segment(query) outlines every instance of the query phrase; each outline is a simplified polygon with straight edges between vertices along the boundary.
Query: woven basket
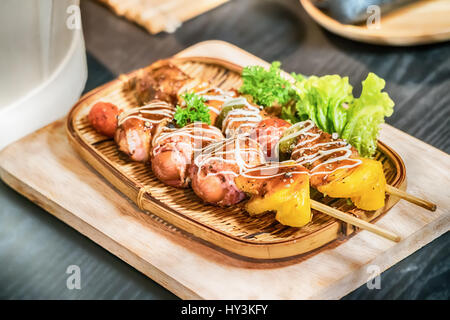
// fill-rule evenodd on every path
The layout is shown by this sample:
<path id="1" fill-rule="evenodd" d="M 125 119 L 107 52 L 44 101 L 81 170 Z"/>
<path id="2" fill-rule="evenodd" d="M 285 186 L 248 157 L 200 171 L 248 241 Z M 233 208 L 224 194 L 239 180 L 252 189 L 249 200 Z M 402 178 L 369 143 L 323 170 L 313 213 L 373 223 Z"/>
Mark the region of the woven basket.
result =
<path id="1" fill-rule="evenodd" d="M 205 204 L 189 189 L 179 189 L 164 185 L 152 174 L 150 165 L 131 161 L 119 152 L 113 140 L 98 134 L 89 123 L 87 115 L 92 105 L 100 100 L 116 104 L 122 109 L 130 108 L 136 105 L 134 95 L 123 88 L 139 71 L 134 71 L 87 93 L 72 109 L 67 119 L 67 129 L 70 142 L 79 154 L 117 189 L 147 212 L 156 215 L 173 225 L 213 245 L 244 257 L 256 259 L 274 259 L 290 257 L 305 253 L 325 245 L 337 239 L 346 239 L 356 231 L 353 227 L 332 217 L 313 210 L 313 219 L 309 224 L 301 228 L 295 228 L 282 225 L 275 220 L 274 215 L 269 213 L 256 217 L 249 216 L 240 205 L 228 208 L 221 208 Z M 241 83 L 240 73 L 242 68 L 229 62 L 217 59 L 197 57 L 199 58 L 175 58 L 166 60 L 159 63 L 173 63 L 190 76 L 210 81 L 212 85 L 219 87 L 225 90 L 239 87 Z M 382 162 L 388 184 L 398 188 L 406 188 L 405 168 L 400 156 L 380 141 L 375 158 Z M 312 194 L 314 199 L 368 221 L 372 221 L 388 211 L 398 200 L 387 195 L 385 207 L 376 211 L 364 211 L 349 205 L 345 199 L 324 198 L 318 194 Z"/>

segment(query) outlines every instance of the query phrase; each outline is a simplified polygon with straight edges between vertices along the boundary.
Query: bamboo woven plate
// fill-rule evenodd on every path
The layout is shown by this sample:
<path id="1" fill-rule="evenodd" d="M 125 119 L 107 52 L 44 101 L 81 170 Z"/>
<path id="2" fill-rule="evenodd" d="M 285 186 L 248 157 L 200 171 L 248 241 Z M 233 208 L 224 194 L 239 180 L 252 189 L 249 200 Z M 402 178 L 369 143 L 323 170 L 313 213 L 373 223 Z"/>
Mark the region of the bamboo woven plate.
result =
<path id="1" fill-rule="evenodd" d="M 337 239 L 347 237 L 355 232 L 352 226 L 315 211 L 312 222 L 302 228 L 295 228 L 284 226 L 276 222 L 273 214 L 266 214 L 257 218 L 250 217 L 241 207 L 222 208 L 206 205 L 189 189 L 178 189 L 164 185 L 154 177 L 148 165 L 130 161 L 120 153 L 113 141 L 96 133 L 87 119 L 87 115 L 92 105 L 100 100 L 116 104 L 123 109 L 135 105 L 135 97 L 123 90 L 124 85 L 139 72 L 134 71 L 102 86 L 85 95 L 71 110 L 67 119 L 67 130 L 70 142 L 78 153 L 116 188 L 135 203 L 140 202 L 142 209 L 153 213 L 176 227 L 225 250 L 248 258 L 261 259 L 273 259 L 289 257 L 305 253 L 325 245 Z M 199 58 L 173 58 L 160 63 L 172 62 L 191 76 L 210 81 L 214 85 L 224 89 L 236 88 L 240 86 L 240 72 L 243 68 L 229 62 L 213 58 L 197 57 Z M 382 162 L 388 183 L 399 188 L 406 188 L 405 169 L 402 159 L 392 150 L 384 144 L 379 142 L 376 158 Z M 385 208 L 372 212 L 365 212 L 347 204 L 344 199 L 315 198 L 332 206 L 351 213 L 367 221 L 372 221 L 388 211 L 398 200 L 387 195 Z M 139 192 L 144 186 L 148 192 L 138 200 Z"/>
<path id="2" fill-rule="evenodd" d="M 320 25 L 330 31 L 344 37 L 358 41 L 376 44 L 401 46 L 427 44 L 432 43 L 446 41 L 450 39 L 450 1 L 446 0 L 424 0 L 410 4 L 391 12 L 381 16 L 379 28 L 369 28 L 365 25 L 349 25 L 340 23 L 327 15 L 319 9 L 309 0 L 299 0 L 307 13 Z"/>

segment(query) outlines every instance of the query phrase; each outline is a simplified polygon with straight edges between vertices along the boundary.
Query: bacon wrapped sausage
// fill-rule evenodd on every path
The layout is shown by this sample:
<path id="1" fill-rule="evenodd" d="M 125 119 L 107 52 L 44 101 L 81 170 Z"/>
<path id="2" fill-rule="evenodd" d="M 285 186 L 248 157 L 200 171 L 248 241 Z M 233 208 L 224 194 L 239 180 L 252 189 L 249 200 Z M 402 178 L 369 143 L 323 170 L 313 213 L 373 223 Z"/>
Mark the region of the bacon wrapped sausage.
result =
<path id="1" fill-rule="evenodd" d="M 260 164 L 264 163 L 264 154 L 260 149 L 259 144 L 254 140 L 248 137 L 239 135 L 237 137 L 226 139 L 210 145 L 204 149 L 202 153 L 195 157 L 191 170 L 192 188 L 197 195 L 207 203 L 215 204 L 221 206 L 229 206 L 237 203 L 241 201 L 245 198 L 245 193 L 237 188 L 234 179 L 243 171 Z"/>
<path id="2" fill-rule="evenodd" d="M 280 140 L 284 143 L 283 139 L 294 139 L 293 148 L 291 158 L 308 169 L 311 177 L 310 179 L 311 185 L 322 193 L 332 197 L 341 198 L 350 198 L 357 207 L 366 210 L 375 210 L 384 206 L 386 181 L 383 170 L 382 164 L 376 160 L 361 158 L 355 148 L 343 140 L 322 131 L 315 126 L 310 120 L 296 124 L 288 135 Z"/>
<path id="3" fill-rule="evenodd" d="M 174 107 L 166 102 L 156 100 L 144 106 L 131 109 L 124 112 L 119 116 L 118 127 L 115 134 L 115 140 L 120 150 L 129 156 L 132 160 L 137 161 L 145 162 L 149 160 L 152 138 L 158 126 L 163 122 L 172 120 L 175 109 Z"/>
<path id="4" fill-rule="evenodd" d="M 202 151 L 202 149 L 212 143 L 223 139 L 223 135 L 218 128 L 202 123 L 195 123 L 179 129 L 173 129 L 167 128 L 154 139 L 153 144 L 153 148 L 151 154 L 151 161 L 152 169 L 157 178 L 167 184 L 176 187 L 185 187 L 189 186 L 190 179 L 189 174 L 189 169 L 195 156 Z"/>
<path id="5" fill-rule="evenodd" d="M 250 137 L 256 140 L 265 154 L 266 160 L 270 162 L 279 161 L 279 156 L 278 143 L 280 139 L 284 133 L 291 125 L 290 123 L 284 120 L 277 118 L 268 118 L 259 122 L 255 128 L 250 132 Z"/>

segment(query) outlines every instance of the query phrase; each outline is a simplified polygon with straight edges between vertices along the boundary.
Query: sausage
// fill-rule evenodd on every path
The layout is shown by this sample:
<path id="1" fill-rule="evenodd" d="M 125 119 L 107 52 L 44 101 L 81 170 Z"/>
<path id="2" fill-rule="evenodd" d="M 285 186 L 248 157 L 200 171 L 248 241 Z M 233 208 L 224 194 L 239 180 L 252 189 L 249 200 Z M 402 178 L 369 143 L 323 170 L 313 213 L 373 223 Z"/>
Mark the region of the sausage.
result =
<path id="1" fill-rule="evenodd" d="M 114 138 L 119 150 L 128 155 L 131 159 L 135 161 L 144 162 L 148 161 L 149 157 L 151 136 L 151 128 L 145 126 L 144 121 L 136 119 L 130 119 L 122 124 L 116 131 Z"/>
<path id="2" fill-rule="evenodd" d="M 155 100 L 144 106 L 131 109 L 124 112 L 119 116 L 118 128 L 115 134 L 115 141 L 121 151 L 128 155 L 133 161 L 147 162 L 149 159 L 152 139 L 158 126 L 172 120 L 175 108 L 166 102 Z"/>
<path id="3" fill-rule="evenodd" d="M 258 165 L 264 162 L 264 155 L 260 149 L 258 143 L 254 140 L 244 136 L 237 136 L 237 137 L 220 141 L 210 145 L 200 154 L 196 157 L 190 171 L 193 190 L 201 199 L 208 203 L 220 206 L 229 206 L 237 203 L 245 199 L 245 193 L 240 190 L 236 185 L 234 180 L 240 173 L 248 168 Z"/>
<path id="4" fill-rule="evenodd" d="M 168 185 L 176 187 L 188 187 L 190 182 L 189 169 L 192 163 L 195 154 L 201 152 L 202 149 L 211 143 L 223 139 L 222 133 L 215 127 L 202 123 L 194 123 L 179 129 L 167 129 L 154 139 L 154 145 L 151 154 L 151 159 L 152 171 L 158 179 Z"/>
<path id="5" fill-rule="evenodd" d="M 267 161 L 279 161 L 278 143 L 280 139 L 283 134 L 291 125 L 290 123 L 284 120 L 277 118 L 267 118 L 258 123 L 258 124 L 250 134 L 250 137 L 256 140 L 265 154 Z"/>
<path id="6" fill-rule="evenodd" d="M 344 168 L 348 173 L 352 172 L 354 167 L 360 164 L 358 153 L 356 149 L 342 139 L 335 138 L 331 135 L 321 130 L 312 123 L 313 122 L 309 120 L 304 122 L 304 127 L 298 133 L 296 144 L 291 154 L 291 158 L 306 167 L 311 173 L 311 183 L 313 187 L 328 183 L 330 177 L 329 173 L 333 172 L 340 168 Z"/>
<path id="7" fill-rule="evenodd" d="M 105 102 L 97 102 L 91 109 L 88 115 L 88 119 L 89 121 L 97 132 L 111 138 L 113 137 L 116 129 L 118 121 L 117 118 L 120 112 L 117 106 L 111 103 Z"/>
<path id="8" fill-rule="evenodd" d="M 304 126 L 299 132 L 297 143 L 291 155 L 292 159 L 306 167 L 309 171 L 311 177 L 310 182 L 311 186 L 315 187 L 318 191 L 331 197 L 342 198 L 350 198 L 357 207 L 364 210 L 376 210 L 384 206 L 385 200 L 385 196 L 386 180 L 381 162 L 375 160 L 360 158 L 356 149 L 345 141 L 327 133 L 322 131 L 313 125 L 312 121 L 306 121 L 298 126 Z"/>

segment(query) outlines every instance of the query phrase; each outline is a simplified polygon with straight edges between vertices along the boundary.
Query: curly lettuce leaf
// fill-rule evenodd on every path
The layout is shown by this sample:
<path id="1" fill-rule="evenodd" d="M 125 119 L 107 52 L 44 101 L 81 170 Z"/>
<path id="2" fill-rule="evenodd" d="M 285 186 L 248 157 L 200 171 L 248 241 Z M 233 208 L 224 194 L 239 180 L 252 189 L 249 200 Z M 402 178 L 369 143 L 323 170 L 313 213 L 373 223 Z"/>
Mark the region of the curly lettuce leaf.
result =
<path id="1" fill-rule="evenodd" d="M 385 81 L 371 72 L 364 82 L 361 96 L 355 99 L 352 93 L 352 87 L 349 83 L 348 77 L 341 77 L 337 75 L 327 75 L 322 77 L 312 76 L 308 78 L 292 73 L 291 75 L 294 81 L 290 82 L 281 76 L 280 62 L 273 62 L 269 70 L 256 66 L 245 67 L 242 74 L 243 82 L 240 92 L 252 96 L 253 100 L 260 105 L 268 107 L 273 106 L 281 107 L 281 118 L 293 123 L 310 119 L 322 130 L 329 133 L 338 133 L 341 138 L 345 139 L 357 149 L 361 156 L 370 157 L 376 152 L 379 125 L 384 122 L 384 118 L 392 115 L 394 103 L 383 90 L 385 85 Z"/>
<path id="2" fill-rule="evenodd" d="M 299 120 L 311 119 L 322 131 L 331 133 L 336 132 L 340 133 L 346 124 L 348 104 L 352 101 L 353 97 L 352 92 L 352 87 L 348 81 L 348 77 L 341 77 L 337 75 L 329 75 L 321 77 L 313 76 L 302 82 L 298 82 L 296 85 L 299 91 L 299 100 L 296 107 Z"/>
<path id="3" fill-rule="evenodd" d="M 380 125 L 384 122 L 384 118 L 392 115 L 393 111 L 394 103 L 386 92 L 382 92 L 385 86 L 385 81 L 377 76 L 373 73 L 369 73 L 367 77 L 362 83 L 362 92 L 360 97 L 354 100 L 348 111 L 346 124 L 341 133 L 341 138 L 345 139 L 358 150 L 361 156 L 368 157 L 372 156 L 375 152 L 377 147 L 377 141 Z"/>

